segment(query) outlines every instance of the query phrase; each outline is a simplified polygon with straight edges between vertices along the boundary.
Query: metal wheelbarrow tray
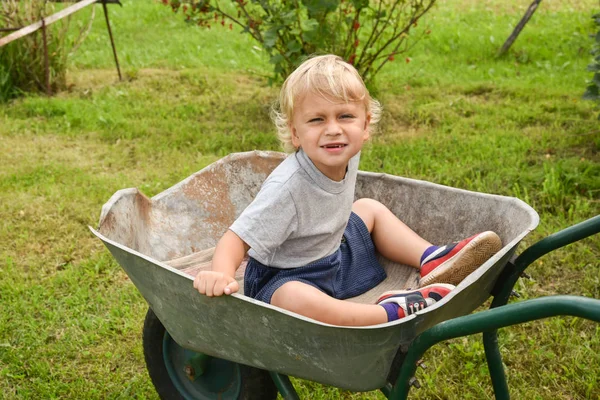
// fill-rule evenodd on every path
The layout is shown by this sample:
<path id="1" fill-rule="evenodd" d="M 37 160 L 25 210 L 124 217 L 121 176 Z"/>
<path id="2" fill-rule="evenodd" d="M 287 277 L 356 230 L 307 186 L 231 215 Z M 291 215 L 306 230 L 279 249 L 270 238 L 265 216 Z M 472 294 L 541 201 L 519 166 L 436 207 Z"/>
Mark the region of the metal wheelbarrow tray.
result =
<path id="1" fill-rule="evenodd" d="M 439 303 L 399 321 L 369 327 L 342 327 L 325 324 L 249 298 L 240 293 L 214 298 L 201 295 L 192 287 L 193 275 L 187 272 L 177 260 L 194 259 L 194 255 L 213 247 L 229 226 L 251 201 L 268 175 L 286 157 L 282 153 L 254 151 L 229 155 L 150 199 L 135 189 L 120 190 L 103 206 L 98 230 L 90 229 L 101 239 L 141 293 L 172 339 L 184 349 L 270 371 L 275 380 L 281 373 L 355 391 L 367 391 L 389 387 L 388 374 L 399 349 L 405 349 L 420 334 L 444 321 L 467 315 L 489 298 L 498 279 L 515 253 L 517 245 L 538 223 L 538 214 L 520 199 L 468 191 L 416 180 L 376 173 L 359 171 L 355 198 L 373 198 L 383 203 L 404 222 L 428 241 L 439 244 L 455 241 L 482 231 L 492 230 L 500 236 L 505 247 L 470 275 Z M 415 287 L 419 271 L 408 266 L 398 265 L 379 257 L 389 277 L 377 287 L 351 301 L 371 303 L 385 290 Z M 285 383 L 278 382 L 279 391 L 285 390 Z M 243 285 L 243 275 L 238 273 L 236 277 Z"/>

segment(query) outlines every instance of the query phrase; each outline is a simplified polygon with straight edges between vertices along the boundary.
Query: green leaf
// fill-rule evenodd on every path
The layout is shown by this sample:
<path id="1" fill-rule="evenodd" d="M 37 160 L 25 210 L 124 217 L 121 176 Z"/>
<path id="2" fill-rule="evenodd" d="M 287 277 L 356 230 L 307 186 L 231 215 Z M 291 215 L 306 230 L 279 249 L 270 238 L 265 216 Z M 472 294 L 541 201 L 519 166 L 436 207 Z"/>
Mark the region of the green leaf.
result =
<path id="1" fill-rule="evenodd" d="M 588 86 L 582 98 L 585 100 L 590 100 L 599 101 L 600 99 L 600 88 L 593 84 Z"/>
<path id="2" fill-rule="evenodd" d="M 382 10 L 376 14 L 376 18 L 385 18 L 387 15 L 387 10 L 383 9 L 385 10 Z"/>
<path id="3" fill-rule="evenodd" d="M 280 54 L 275 54 L 270 58 L 269 62 L 276 65 L 284 61 L 286 59 Z"/>
<path id="4" fill-rule="evenodd" d="M 274 47 L 276 42 L 278 38 L 277 31 L 277 29 L 272 28 L 264 32 L 263 39 L 263 43 L 264 47 L 268 49 Z"/>
<path id="5" fill-rule="evenodd" d="M 600 72 L 600 64 L 592 63 L 587 66 L 587 71 L 594 72 Z"/>
<path id="6" fill-rule="evenodd" d="M 313 19 L 309 19 L 301 21 L 301 27 L 304 32 L 316 30 L 319 28 L 319 24 L 317 20 Z"/>
<path id="7" fill-rule="evenodd" d="M 302 48 L 301 44 L 297 41 L 295 40 L 291 40 L 286 44 L 286 48 L 289 50 L 288 54 L 299 52 Z"/>
<path id="8" fill-rule="evenodd" d="M 352 0 L 352 2 L 354 6 L 357 10 L 360 10 L 369 6 L 369 0 Z"/>
<path id="9" fill-rule="evenodd" d="M 336 10 L 340 3 L 340 0 L 303 0 L 302 2 L 306 8 L 310 16 L 315 15 L 321 15 L 329 13 Z"/>
<path id="10" fill-rule="evenodd" d="M 302 27 L 301 25 L 303 31 L 301 35 L 304 42 L 310 43 L 312 44 L 318 41 L 320 32 L 319 31 L 319 23 L 314 19 L 309 19 L 302 21 Z"/>
<path id="11" fill-rule="evenodd" d="M 318 41 L 319 43 L 319 32 L 316 30 L 313 31 L 303 32 L 301 36 L 302 40 L 306 43 L 311 44 L 317 44 Z"/>
<path id="12" fill-rule="evenodd" d="M 277 74 L 281 74 L 285 71 L 284 70 L 282 66 L 281 63 L 277 63 L 274 68 L 274 72 Z"/>
<path id="13" fill-rule="evenodd" d="M 295 10 L 283 14 L 282 17 L 283 22 L 288 25 L 295 23 L 297 19 L 296 11 Z"/>

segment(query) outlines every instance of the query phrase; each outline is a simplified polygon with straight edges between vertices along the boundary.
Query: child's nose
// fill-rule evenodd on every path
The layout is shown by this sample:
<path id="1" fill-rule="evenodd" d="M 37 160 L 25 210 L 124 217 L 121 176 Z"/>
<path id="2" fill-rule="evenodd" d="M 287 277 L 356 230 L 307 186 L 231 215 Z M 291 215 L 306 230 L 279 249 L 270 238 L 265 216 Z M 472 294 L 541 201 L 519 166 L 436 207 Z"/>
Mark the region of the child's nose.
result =
<path id="1" fill-rule="evenodd" d="M 330 121 L 326 126 L 326 132 L 324 132 L 328 135 L 337 135 L 341 134 L 341 128 L 337 121 Z"/>

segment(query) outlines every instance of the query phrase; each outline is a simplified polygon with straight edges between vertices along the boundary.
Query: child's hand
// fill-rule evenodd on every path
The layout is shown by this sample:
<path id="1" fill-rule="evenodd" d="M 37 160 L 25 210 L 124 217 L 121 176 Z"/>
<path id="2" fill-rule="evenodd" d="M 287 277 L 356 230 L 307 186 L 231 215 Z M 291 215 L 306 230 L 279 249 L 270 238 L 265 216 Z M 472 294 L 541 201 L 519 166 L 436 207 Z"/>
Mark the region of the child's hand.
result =
<path id="1" fill-rule="evenodd" d="M 195 277 L 193 285 L 200 293 L 210 297 L 214 296 L 229 295 L 238 291 L 239 289 L 239 284 L 234 278 L 223 273 L 214 271 L 201 271 Z"/>

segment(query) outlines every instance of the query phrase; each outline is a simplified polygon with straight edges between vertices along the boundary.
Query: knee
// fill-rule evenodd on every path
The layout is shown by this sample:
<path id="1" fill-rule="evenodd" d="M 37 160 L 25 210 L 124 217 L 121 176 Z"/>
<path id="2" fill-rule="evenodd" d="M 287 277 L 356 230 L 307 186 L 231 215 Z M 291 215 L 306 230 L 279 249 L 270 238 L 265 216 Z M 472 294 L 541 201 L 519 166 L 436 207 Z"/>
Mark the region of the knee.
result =
<path id="1" fill-rule="evenodd" d="M 373 199 L 367 198 L 363 198 L 358 200 L 353 203 L 352 211 L 358 215 L 363 221 L 371 233 L 374 224 L 379 215 L 381 215 L 388 209 L 381 203 Z"/>
<path id="2" fill-rule="evenodd" d="M 387 209 L 387 207 L 378 201 L 374 199 L 368 198 L 362 198 L 357 200 L 353 204 L 353 211 L 355 207 L 356 208 L 367 210 L 376 213 L 380 212 Z"/>
<path id="3" fill-rule="evenodd" d="M 285 283 L 274 292 L 271 300 L 271 304 L 299 314 L 306 315 L 306 312 L 314 307 L 315 302 L 314 301 L 313 287 L 297 281 L 291 281 Z"/>
<path id="4" fill-rule="evenodd" d="M 314 287 L 297 281 L 292 281 L 286 283 L 276 290 L 271 299 L 271 304 L 287 310 L 322 322 L 332 323 L 331 308 L 331 298 Z"/>

